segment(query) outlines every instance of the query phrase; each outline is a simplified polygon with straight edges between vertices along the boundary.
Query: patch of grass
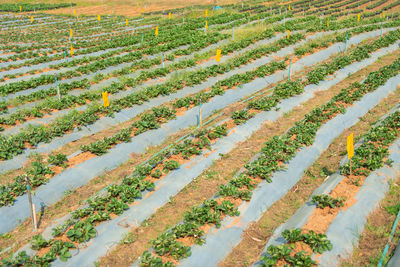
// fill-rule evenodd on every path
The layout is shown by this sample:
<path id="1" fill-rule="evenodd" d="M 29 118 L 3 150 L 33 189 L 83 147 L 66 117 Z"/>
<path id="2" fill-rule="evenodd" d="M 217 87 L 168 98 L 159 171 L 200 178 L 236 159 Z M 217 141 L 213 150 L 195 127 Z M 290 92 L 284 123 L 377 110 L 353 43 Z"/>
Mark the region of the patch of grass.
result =
<path id="1" fill-rule="evenodd" d="M 122 241 L 121 239 L 121 244 L 129 244 L 134 242 L 135 240 L 135 238 L 132 232 L 129 232 L 123 239 Z"/>
<path id="2" fill-rule="evenodd" d="M 215 179 L 217 174 L 219 174 L 215 171 L 207 171 L 205 174 L 205 179 L 209 180 L 214 179 Z"/>

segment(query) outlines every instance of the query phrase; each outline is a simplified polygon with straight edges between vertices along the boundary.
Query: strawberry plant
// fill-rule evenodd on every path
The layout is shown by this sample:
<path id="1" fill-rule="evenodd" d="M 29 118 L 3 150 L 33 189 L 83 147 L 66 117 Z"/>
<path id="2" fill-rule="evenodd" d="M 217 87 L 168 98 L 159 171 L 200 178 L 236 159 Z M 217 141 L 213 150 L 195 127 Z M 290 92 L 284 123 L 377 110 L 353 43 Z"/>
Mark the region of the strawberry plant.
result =
<path id="1" fill-rule="evenodd" d="M 78 222 L 74 227 L 67 232 L 67 236 L 70 240 L 81 243 L 85 241 L 87 241 L 96 236 L 96 231 L 91 223 L 87 222 Z"/>
<path id="2" fill-rule="evenodd" d="M 312 203 L 317 205 L 318 208 L 322 208 L 322 209 L 329 206 L 330 208 L 341 207 L 344 205 L 345 198 L 340 197 L 336 198 L 326 195 L 313 195 L 312 198 Z"/>
<path id="3" fill-rule="evenodd" d="M 48 163 L 51 164 L 58 166 L 66 167 L 68 165 L 67 162 L 68 160 L 66 155 L 62 154 L 58 154 L 54 155 L 50 155 L 48 159 Z"/>
<path id="4" fill-rule="evenodd" d="M 31 241 L 31 248 L 35 250 L 39 250 L 39 249 L 47 247 L 50 244 L 42 237 L 43 236 L 39 234 L 34 236 Z"/>
<path id="5" fill-rule="evenodd" d="M 326 251 L 331 250 L 333 246 L 332 246 L 331 242 L 327 239 L 326 235 L 322 234 L 318 234 L 311 230 L 308 233 L 303 235 L 304 237 L 303 242 L 310 246 L 314 253 L 317 253 L 321 254 Z"/>
<path id="6" fill-rule="evenodd" d="M 332 245 L 330 241 L 326 238 L 326 235 L 321 234 L 317 234 L 312 231 L 308 233 L 303 234 L 299 228 L 292 229 L 287 229 L 282 232 L 282 236 L 287 240 L 288 244 L 280 245 L 276 246 L 271 244 L 267 249 L 267 254 L 261 258 L 262 261 L 265 266 L 275 266 L 279 261 L 283 260 L 291 266 L 317 266 L 316 262 L 311 259 L 310 255 L 303 251 L 298 252 L 294 254 L 294 248 L 296 242 L 303 242 L 308 245 L 312 249 L 314 253 L 322 253 L 328 250 L 332 250 Z"/>
<path id="7" fill-rule="evenodd" d="M 227 124 L 225 123 L 226 124 L 216 126 L 216 127 L 207 134 L 208 138 L 212 140 L 215 139 L 220 138 L 227 135 Z"/>
<path id="8" fill-rule="evenodd" d="M 160 178 L 162 175 L 162 173 L 160 169 L 158 169 L 154 170 L 154 172 L 150 175 L 155 178 Z"/>
<path id="9" fill-rule="evenodd" d="M 297 241 L 302 241 L 304 237 L 301 232 L 301 229 L 297 228 L 292 228 L 294 229 L 287 229 L 282 232 L 282 236 L 288 241 L 286 242 L 292 243 L 299 242 Z"/>
<path id="10" fill-rule="evenodd" d="M 167 172 L 171 171 L 169 170 L 174 170 L 178 168 L 179 168 L 179 163 L 175 161 L 171 160 L 172 161 L 166 161 L 163 163 L 164 167 L 164 170 Z"/>
<path id="11" fill-rule="evenodd" d="M 148 251 L 144 252 L 141 258 L 141 261 L 140 266 L 143 267 L 151 267 L 155 266 L 164 267 L 172 267 L 174 266 L 170 261 L 163 263 L 161 258 L 153 256 L 148 252 L 146 252 Z"/>
<path id="12" fill-rule="evenodd" d="M 235 124 L 238 125 L 242 124 L 248 120 L 249 119 L 253 117 L 254 117 L 255 113 L 249 113 L 248 110 L 239 110 L 241 111 L 237 111 L 233 112 L 231 117 L 234 121 Z"/>
<path id="13" fill-rule="evenodd" d="M 58 255 L 60 259 L 62 262 L 66 262 L 68 258 L 72 257 L 71 256 L 69 249 L 75 248 L 75 245 L 69 242 L 64 242 L 60 240 L 56 240 L 52 245 L 51 249 L 50 251 L 55 254 L 53 255 Z M 49 262 L 50 262 L 54 260 L 55 258 L 51 260 L 46 261 Z"/>
<path id="14" fill-rule="evenodd" d="M 112 212 L 118 215 L 124 213 L 122 212 L 130 207 L 125 203 L 121 201 L 117 201 L 119 200 L 115 198 L 112 198 L 110 203 L 107 206 L 107 211 Z"/>
<path id="15" fill-rule="evenodd" d="M 185 258 L 191 255 L 190 248 L 191 247 L 187 247 L 181 243 L 177 242 L 172 233 L 170 233 L 166 232 L 161 235 L 155 239 L 151 241 L 152 244 L 155 251 L 158 255 L 163 255 L 167 254 L 171 255 L 174 259 L 178 260 L 184 258 Z"/>

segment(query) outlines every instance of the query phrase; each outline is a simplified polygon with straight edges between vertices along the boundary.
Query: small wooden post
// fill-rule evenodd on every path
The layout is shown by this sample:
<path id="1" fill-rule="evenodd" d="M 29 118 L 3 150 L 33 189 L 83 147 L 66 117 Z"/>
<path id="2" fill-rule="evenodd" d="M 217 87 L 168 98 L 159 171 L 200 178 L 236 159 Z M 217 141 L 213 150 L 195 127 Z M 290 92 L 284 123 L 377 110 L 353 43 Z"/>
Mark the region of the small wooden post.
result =
<path id="1" fill-rule="evenodd" d="M 203 126 L 202 125 L 202 102 L 200 102 L 199 109 L 199 127 Z"/>
<path id="2" fill-rule="evenodd" d="M 31 189 L 30 180 L 29 182 L 29 178 L 26 174 L 25 178 L 27 186 L 27 192 L 28 196 L 29 206 L 31 212 L 32 220 L 34 231 L 37 231 L 36 216 L 35 209 L 34 211 L 34 206 L 32 202 Z"/>
<path id="3" fill-rule="evenodd" d="M 59 101 L 61 101 L 61 96 L 59 88 L 57 81 L 57 77 L 56 75 L 55 80 L 57 93 Z"/>

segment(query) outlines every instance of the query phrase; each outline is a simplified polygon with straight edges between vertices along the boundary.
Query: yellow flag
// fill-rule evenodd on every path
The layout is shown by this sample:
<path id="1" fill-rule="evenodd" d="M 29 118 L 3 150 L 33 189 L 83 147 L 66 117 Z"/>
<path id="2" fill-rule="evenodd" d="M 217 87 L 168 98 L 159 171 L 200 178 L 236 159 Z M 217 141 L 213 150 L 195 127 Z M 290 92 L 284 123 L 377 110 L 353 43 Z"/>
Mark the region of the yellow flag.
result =
<path id="1" fill-rule="evenodd" d="M 99 22 L 101 19 L 101 15 L 100 16 L 99 14 L 97 18 Z"/>
<path id="2" fill-rule="evenodd" d="M 289 40 L 290 34 L 290 30 L 287 30 L 287 40 Z"/>
<path id="3" fill-rule="evenodd" d="M 386 16 L 386 14 L 384 10 L 382 13 L 382 17 L 385 18 Z"/>
<path id="4" fill-rule="evenodd" d="M 349 161 L 354 155 L 354 151 L 353 138 L 353 133 L 351 133 L 347 138 L 347 151 Z"/>
<path id="5" fill-rule="evenodd" d="M 360 20 L 360 18 L 361 14 L 359 13 L 357 18 L 357 22 L 361 21 Z"/>
<path id="6" fill-rule="evenodd" d="M 103 103 L 104 107 L 108 107 L 109 105 L 109 96 L 107 90 L 106 92 L 102 92 Z"/>
<path id="7" fill-rule="evenodd" d="M 22 6 L 19 6 L 20 12 L 22 12 Z"/>
<path id="8" fill-rule="evenodd" d="M 291 11 L 291 8 L 289 3 L 288 10 Z"/>
<path id="9" fill-rule="evenodd" d="M 126 26 L 128 26 L 128 19 L 126 19 Z"/>
<path id="10" fill-rule="evenodd" d="M 169 12 L 168 17 L 170 20 L 172 16 L 171 13 L 171 12 Z"/>
<path id="11" fill-rule="evenodd" d="M 205 17 L 208 17 L 208 9 L 206 9 L 205 12 Z"/>
<path id="12" fill-rule="evenodd" d="M 72 57 L 74 54 L 74 50 L 72 44 L 71 44 L 70 49 L 70 53 Z"/>
<path id="13" fill-rule="evenodd" d="M 329 17 L 327 20 L 327 26 L 329 29 Z"/>
<path id="14" fill-rule="evenodd" d="M 155 34 L 157 37 L 159 33 L 158 26 L 155 28 Z"/>
<path id="15" fill-rule="evenodd" d="M 220 62 L 221 56 L 221 49 L 217 49 L 216 56 L 216 61 L 219 62 Z"/>
<path id="16" fill-rule="evenodd" d="M 145 8 L 143 6 L 142 11 L 143 14 L 145 12 Z"/>
<path id="17" fill-rule="evenodd" d="M 73 13 L 74 11 L 74 16 L 76 16 L 76 10 L 74 8 Z"/>
<path id="18" fill-rule="evenodd" d="M 33 23 L 34 19 L 32 15 L 31 18 L 31 23 Z"/>
<path id="19" fill-rule="evenodd" d="M 70 36 L 72 39 L 73 36 L 73 32 L 71 28 L 70 30 Z"/>
<path id="20" fill-rule="evenodd" d="M 208 29 L 208 22 L 206 20 L 205 25 L 205 29 Z"/>

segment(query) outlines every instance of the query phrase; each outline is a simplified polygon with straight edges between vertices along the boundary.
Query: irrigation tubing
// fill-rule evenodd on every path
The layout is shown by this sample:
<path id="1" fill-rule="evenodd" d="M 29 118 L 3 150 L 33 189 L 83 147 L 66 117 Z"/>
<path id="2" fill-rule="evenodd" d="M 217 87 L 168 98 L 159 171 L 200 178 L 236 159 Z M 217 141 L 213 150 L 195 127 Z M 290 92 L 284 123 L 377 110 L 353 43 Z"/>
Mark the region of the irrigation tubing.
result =
<path id="1" fill-rule="evenodd" d="M 393 225 L 389 238 L 388 242 L 386 244 L 379 262 L 378 267 L 382 267 L 388 251 L 390 244 L 390 243 L 392 240 L 396 229 L 399 221 L 400 219 L 400 209 L 396 217 L 396 219 Z"/>

